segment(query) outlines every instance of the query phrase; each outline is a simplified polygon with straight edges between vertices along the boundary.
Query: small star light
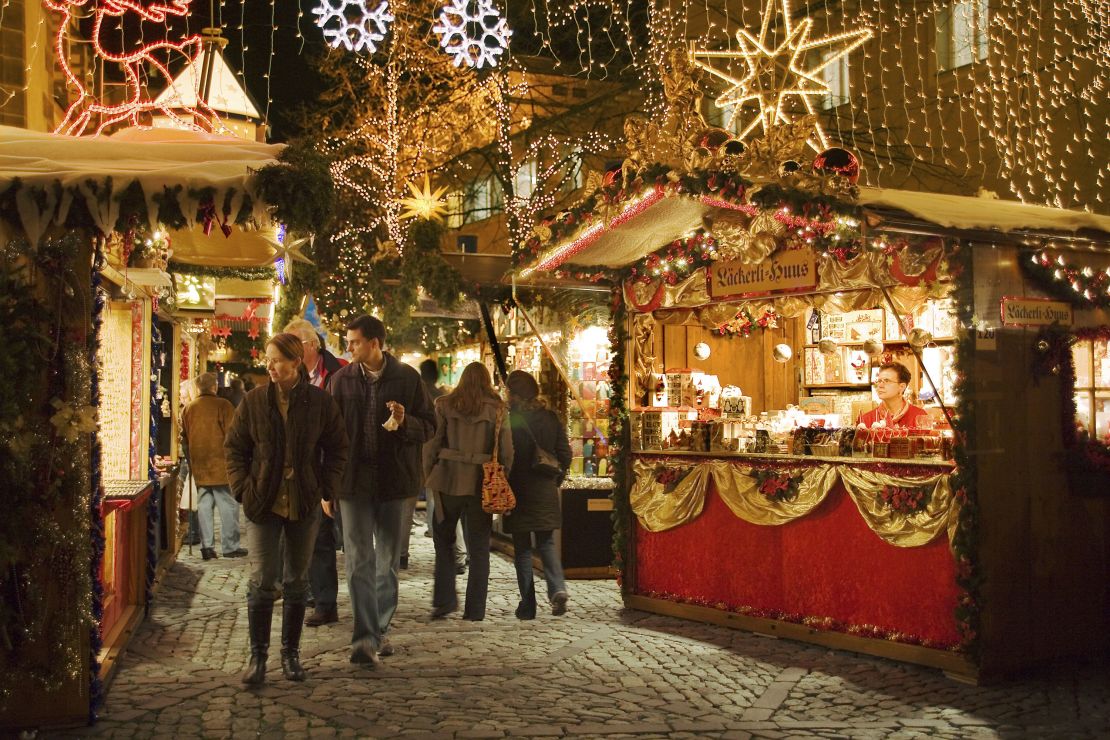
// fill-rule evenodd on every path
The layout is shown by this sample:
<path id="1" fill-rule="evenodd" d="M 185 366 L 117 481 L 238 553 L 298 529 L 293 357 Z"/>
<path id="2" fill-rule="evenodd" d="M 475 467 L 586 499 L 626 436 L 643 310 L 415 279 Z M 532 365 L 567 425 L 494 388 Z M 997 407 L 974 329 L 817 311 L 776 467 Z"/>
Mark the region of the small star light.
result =
<path id="1" fill-rule="evenodd" d="M 452 56 L 456 67 L 464 65 L 480 69 L 487 64 L 491 67 L 496 66 L 499 57 L 508 47 L 511 31 L 490 0 L 452 0 L 438 13 L 438 21 L 432 30 L 440 36 L 440 42 L 445 52 Z"/>
<path id="2" fill-rule="evenodd" d="M 786 110 L 791 95 L 799 98 L 807 114 L 815 114 L 813 100 L 831 93 L 829 86 L 820 76 L 821 71 L 870 39 L 874 32 L 868 28 L 854 30 L 818 39 L 810 39 L 813 21 L 808 16 L 793 26 L 789 0 L 767 0 L 758 37 L 753 36 L 746 28 L 736 31 L 739 51 L 720 51 L 691 48 L 691 61 L 732 86 L 716 99 L 716 106 L 730 110 L 729 128 L 749 101 L 757 102 L 760 110 L 748 120 L 742 118 L 737 137 L 742 140 L 760 126 L 765 134 L 778 124 L 789 124 L 794 120 Z M 776 48 L 769 48 L 774 17 L 780 8 L 783 20 L 783 40 Z M 816 152 L 830 147 L 820 123 L 815 123 L 816 142 L 811 139 L 808 143 Z M 737 78 L 729 71 L 733 60 L 742 59 L 747 64 L 747 75 Z M 826 50 L 832 52 L 810 65 L 805 62 L 808 52 Z M 721 68 L 714 66 L 713 60 L 725 59 Z"/>
<path id="3" fill-rule="evenodd" d="M 334 48 L 344 46 L 347 50 L 357 52 L 364 50 L 371 54 L 377 51 L 377 44 L 383 40 L 388 30 L 388 24 L 396 19 L 389 13 L 388 0 L 382 0 L 372 11 L 367 0 L 321 0 L 319 5 L 312 12 L 318 16 L 317 24 L 322 30 L 325 40 Z"/>
<path id="4" fill-rule="evenodd" d="M 412 196 L 398 201 L 406 210 L 400 213 L 400 218 L 418 218 L 443 222 L 447 207 L 447 203 L 442 197 L 447 188 L 446 186 L 440 187 L 432 191 L 428 176 L 425 172 L 423 190 L 419 189 L 411 182 L 407 184 Z"/>

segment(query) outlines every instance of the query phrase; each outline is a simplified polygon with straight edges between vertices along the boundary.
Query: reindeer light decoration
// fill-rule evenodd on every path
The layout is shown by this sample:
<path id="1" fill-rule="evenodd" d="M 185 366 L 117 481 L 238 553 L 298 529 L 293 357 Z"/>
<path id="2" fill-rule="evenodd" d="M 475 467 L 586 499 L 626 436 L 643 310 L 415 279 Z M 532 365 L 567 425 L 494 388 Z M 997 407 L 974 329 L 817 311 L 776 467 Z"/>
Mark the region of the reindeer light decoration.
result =
<path id="1" fill-rule="evenodd" d="M 55 132 L 77 137 L 91 131 L 97 135 L 113 124 L 127 123 L 133 126 L 146 126 L 149 114 L 160 112 L 185 127 L 197 130 L 218 130 L 219 124 L 218 115 L 200 98 L 195 108 L 180 106 L 171 109 L 165 104 L 155 103 L 145 91 L 144 79 L 146 72 L 143 65 L 149 65 L 163 75 L 167 81 L 172 80 L 165 62 L 158 56 L 180 53 L 193 62 L 199 61 L 204 41 L 199 34 L 189 36 L 178 42 L 163 40 L 135 43 L 130 50 L 121 53 L 106 48 L 103 39 L 105 20 L 165 23 L 168 16 L 186 17 L 192 0 L 160 0 L 144 5 L 143 0 L 43 0 L 46 7 L 62 14 L 55 40 L 57 57 L 69 84 L 78 93 Z M 107 103 L 97 98 L 70 66 L 65 51 L 65 38 L 76 11 L 90 6 L 93 18 L 92 49 L 102 65 L 119 67 L 123 74 L 126 92 L 121 103 Z"/>

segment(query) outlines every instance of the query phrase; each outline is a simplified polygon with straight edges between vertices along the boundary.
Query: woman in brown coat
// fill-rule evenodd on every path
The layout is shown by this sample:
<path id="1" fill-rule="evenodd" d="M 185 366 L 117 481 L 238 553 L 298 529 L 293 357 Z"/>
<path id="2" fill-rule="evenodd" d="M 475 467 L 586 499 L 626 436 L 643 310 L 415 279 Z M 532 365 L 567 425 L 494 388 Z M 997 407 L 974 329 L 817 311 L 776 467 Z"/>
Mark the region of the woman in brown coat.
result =
<path id="1" fill-rule="evenodd" d="M 436 552 L 432 618 L 442 618 L 458 608 L 454 551 L 457 522 L 462 518 L 470 562 L 463 618 L 474 621 L 484 620 L 488 583 L 492 516 L 484 512 L 481 505 L 482 464 L 491 460 L 495 431 L 499 425 L 498 459 L 508 472 L 513 457 L 512 436 L 506 407 L 493 387 L 488 370 L 476 361 L 465 368 L 454 391 L 435 400 L 436 435 L 424 445 L 425 486 L 436 497 L 433 539 Z"/>
<path id="2" fill-rule="evenodd" d="M 278 584 L 284 573 L 281 667 L 287 680 L 304 681 L 305 674 L 299 660 L 299 644 L 304 617 L 308 570 L 319 520 L 315 514 L 322 498 L 330 500 L 337 492 L 348 457 L 348 441 L 338 407 L 330 395 L 309 382 L 304 368 L 301 338 L 284 332 L 270 339 L 266 347 L 266 363 L 271 383 L 248 393 L 237 410 L 225 444 L 228 478 L 234 496 L 242 502 L 247 519 L 247 537 L 251 570 L 248 594 L 248 618 L 251 650 L 250 663 L 241 680 L 253 686 L 264 682 L 274 601 L 278 595 Z M 285 548 L 278 546 L 284 532 Z"/>

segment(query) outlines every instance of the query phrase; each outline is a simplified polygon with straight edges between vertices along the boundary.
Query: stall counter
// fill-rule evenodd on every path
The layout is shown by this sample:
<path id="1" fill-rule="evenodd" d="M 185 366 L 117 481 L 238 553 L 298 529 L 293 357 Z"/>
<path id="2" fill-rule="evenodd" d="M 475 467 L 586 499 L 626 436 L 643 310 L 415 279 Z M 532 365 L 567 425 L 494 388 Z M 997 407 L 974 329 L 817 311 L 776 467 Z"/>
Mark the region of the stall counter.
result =
<path id="1" fill-rule="evenodd" d="M 950 542 L 958 512 L 958 498 L 949 486 L 953 465 L 943 461 L 677 451 L 633 454 L 630 500 L 636 522 L 633 553 L 627 576 L 627 605 L 712 621 L 746 619 L 745 628 L 785 635 L 796 625 L 812 636 L 824 632 L 844 638 L 867 638 L 851 648 L 900 658 L 899 649 L 917 650 L 915 660 L 959 674 L 965 672 L 964 659 L 953 652 L 962 640 L 956 614 L 960 594 Z M 885 641 L 890 650 L 873 649 Z"/>

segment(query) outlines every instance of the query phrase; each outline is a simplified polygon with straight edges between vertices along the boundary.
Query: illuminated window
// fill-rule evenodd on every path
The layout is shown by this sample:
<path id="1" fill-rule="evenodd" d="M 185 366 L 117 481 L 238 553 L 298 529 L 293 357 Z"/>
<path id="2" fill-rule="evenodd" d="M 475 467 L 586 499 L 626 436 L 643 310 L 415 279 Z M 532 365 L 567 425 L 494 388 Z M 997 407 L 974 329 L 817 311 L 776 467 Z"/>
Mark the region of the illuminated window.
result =
<path id="1" fill-rule="evenodd" d="M 1110 442 L 1110 353 L 1107 339 L 1080 339 L 1072 348 L 1076 378 L 1075 387 L 1076 425 L 1098 440 Z"/>
<path id="2" fill-rule="evenodd" d="M 465 193 L 462 191 L 453 191 L 446 195 L 447 210 L 446 217 L 446 228 L 453 229 L 461 227 L 465 221 Z"/>
<path id="3" fill-rule="evenodd" d="M 938 67 L 942 70 L 950 70 L 986 59 L 988 52 L 988 0 L 957 0 L 939 11 L 936 18 L 937 34 L 937 49 Z"/>
<path id="4" fill-rule="evenodd" d="M 515 196 L 522 199 L 529 199 L 535 190 L 537 182 L 537 161 L 533 159 L 522 163 L 514 174 L 513 189 Z"/>
<path id="5" fill-rule="evenodd" d="M 21 127 L 26 125 L 25 63 L 23 58 L 24 48 L 24 0 L 13 0 L 0 3 L 0 18 L 4 19 L 0 27 L 0 124 Z"/>
<path id="6" fill-rule="evenodd" d="M 474 183 L 466 197 L 465 220 L 469 222 L 483 220 L 501 212 L 503 207 L 503 192 L 494 175 L 490 175 Z"/>
<path id="7" fill-rule="evenodd" d="M 829 62 L 819 73 L 822 80 L 828 87 L 830 92 L 819 101 L 820 108 L 827 110 L 835 108 L 848 102 L 850 98 L 849 73 L 849 55 L 841 55 L 837 60 Z M 836 55 L 832 52 L 827 51 L 822 53 L 813 52 L 810 61 L 811 66 L 816 67 Z"/>

